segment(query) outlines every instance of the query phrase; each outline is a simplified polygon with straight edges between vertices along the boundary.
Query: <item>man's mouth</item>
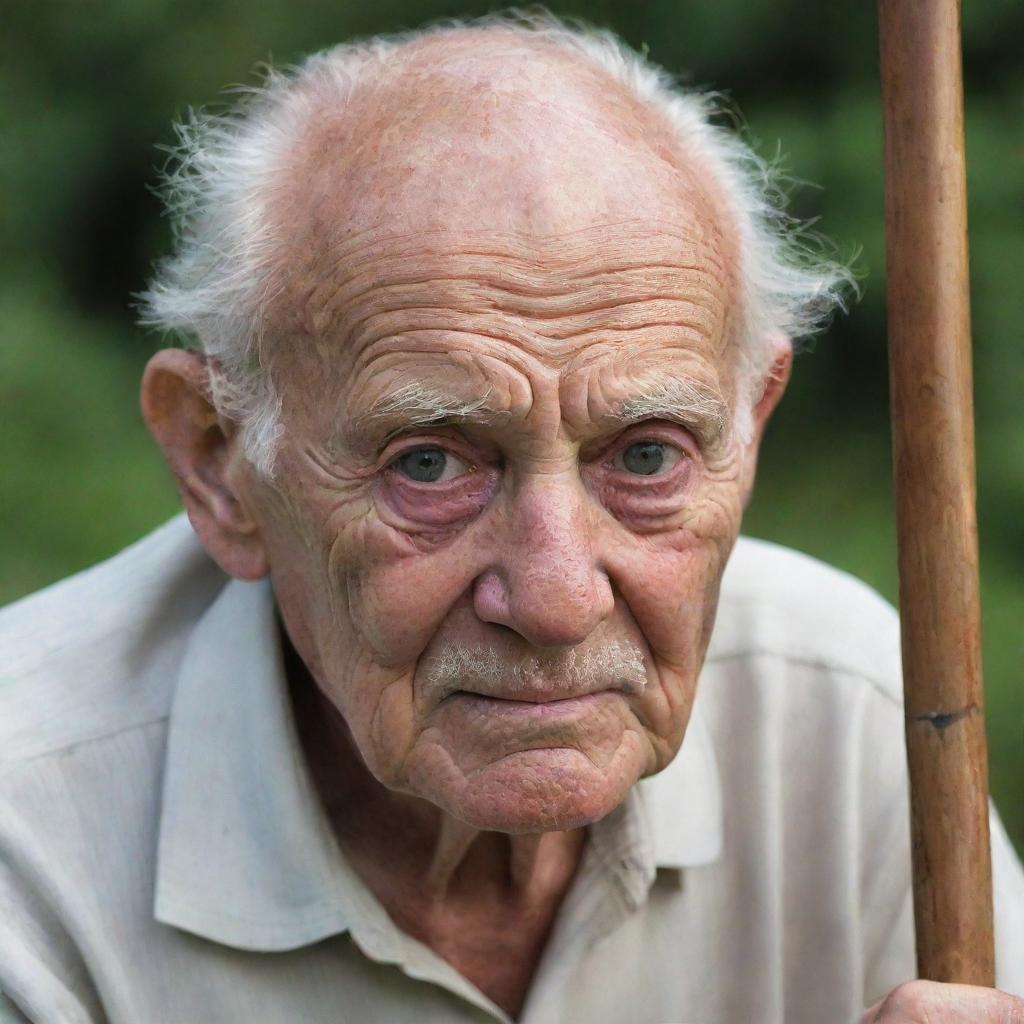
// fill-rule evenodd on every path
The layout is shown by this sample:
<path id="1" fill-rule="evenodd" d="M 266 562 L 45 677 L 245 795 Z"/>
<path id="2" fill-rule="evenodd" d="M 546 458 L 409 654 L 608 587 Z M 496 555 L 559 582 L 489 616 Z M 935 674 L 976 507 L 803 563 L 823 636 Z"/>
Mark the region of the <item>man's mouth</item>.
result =
<path id="1" fill-rule="evenodd" d="M 462 690 L 452 693 L 447 700 L 454 700 L 470 707 L 476 706 L 483 713 L 491 717 L 520 717 L 546 719 L 577 716 L 591 713 L 606 704 L 623 696 L 621 691 L 607 689 L 593 692 L 571 695 L 533 692 L 514 696 L 498 696 Z"/>

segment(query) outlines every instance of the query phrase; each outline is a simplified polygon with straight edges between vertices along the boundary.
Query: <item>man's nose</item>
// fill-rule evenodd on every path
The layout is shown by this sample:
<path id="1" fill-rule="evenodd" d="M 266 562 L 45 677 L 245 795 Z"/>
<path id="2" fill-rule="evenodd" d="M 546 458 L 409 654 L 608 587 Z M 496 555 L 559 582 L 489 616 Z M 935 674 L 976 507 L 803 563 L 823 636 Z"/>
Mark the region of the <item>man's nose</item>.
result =
<path id="1" fill-rule="evenodd" d="M 584 641 L 611 613 L 615 599 L 608 577 L 594 556 L 594 524 L 588 512 L 587 497 L 579 481 L 556 477 L 547 477 L 524 484 L 515 497 L 507 530 L 499 541 L 501 548 L 491 566 L 477 579 L 474 589 L 474 607 L 480 620 L 507 626 L 536 647 L 576 646 Z"/>

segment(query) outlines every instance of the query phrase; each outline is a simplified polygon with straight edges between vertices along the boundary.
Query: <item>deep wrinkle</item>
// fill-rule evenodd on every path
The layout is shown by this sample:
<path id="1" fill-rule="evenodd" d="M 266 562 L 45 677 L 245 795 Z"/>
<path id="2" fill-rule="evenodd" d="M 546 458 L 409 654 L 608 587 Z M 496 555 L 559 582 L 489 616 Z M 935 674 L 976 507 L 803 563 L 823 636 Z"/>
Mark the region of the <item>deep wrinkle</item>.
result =
<path id="1" fill-rule="evenodd" d="M 652 245 L 643 223 L 629 224 L 631 261 L 603 253 L 606 227 L 592 229 L 593 245 L 579 251 L 580 265 L 568 254 L 535 240 L 536 258 L 525 265 L 508 253 L 501 255 L 501 273 L 496 273 L 488 258 L 467 259 L 458 252 L 442 252 L 422 246 L 400 259 L 379 256 L 359 276 L 367 278 L 352 295 L 333 284 L 328 292 L 314 288 L 301 296 L 302 321 L 315 324 L 314 336 L 335 341 L 329 350 L 368 353 L 378 339 L 411 333 L 403 320 L 415 319 L 417 328 L 430 330 L 433 316 L 451 330 L 453 318 L 469 332 L 512 342 L 538 357 L 560 358 L 560 342 L 593 341 L 589 335 L 614 326 L 616 330 L 674 325 L 678 330 L 712 335 L 713 348 L 720 349 L 730 340 L 721 336 L 725 311 L 723 289 L 730 291 L 728 274 L 718 266 L 719 254 L 709 244 L 700 245 L 700 259 L 682 260 L 677 249 L 670 249 L 653 273 L 634 265 L 636 248 Z M 410 268 L 425 263 L 437 276 Z M 358 372 L 358 363 L 342 367 L 347 372 Z"/>

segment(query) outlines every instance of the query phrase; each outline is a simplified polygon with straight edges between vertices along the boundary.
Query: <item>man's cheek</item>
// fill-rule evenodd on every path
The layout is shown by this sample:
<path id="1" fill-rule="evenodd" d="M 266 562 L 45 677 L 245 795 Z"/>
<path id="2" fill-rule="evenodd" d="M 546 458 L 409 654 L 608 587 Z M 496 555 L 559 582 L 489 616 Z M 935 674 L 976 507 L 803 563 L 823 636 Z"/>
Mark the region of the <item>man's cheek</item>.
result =
<path id="1" fill-rule="evenodd" d="M 453 605 L 470 585 L 475 574 L 472 545 L 460 541 L 440 551 L 420 551 L 407 537 L 368 513 L 356 522 L 347 524 L 335 539 L 330 558 L 332 587 L 345 595 L 345 605 L 360 643 L 371 649 L 382 666 L 397 667 L 416 662 Z"/>
<path id="2" fill-rule="evenodd" d="M 705 627 L 709 616 L 713 616 L 718 587 L 727 553 L 720 545 L 686 530 L 651 538 L 638 538 L 629 551 L 624 552 L 615 568 L 615 583 L 655 657 L 682 670 L 694 668 L 702 657 Z"/>
<path id="3" fill-rule="evenodd" d="M 656 765 L 649 770 L 660 770 L 674 757 L 683 739 L 689 720 L 695 696 L 697 670 L 691 669 L 681 670 L 656 660 L 657 685 L 648 688 L 642 698 L 634 702 L 634 715 L 646 734 Z"/>
<path id="4" fill-rule="evenodd" d="M 413 672 L 403 672 L 388 677 L 378 670 L 368 673 L 368 687 L 361 681 L 359 694 L 352 695 L 352 710 L 345 715 L 357 747 L 369 769 L 384 785 L 394 786 L 403 784 L 404 767 L 421 731 L 421 724 L 417 718 L 413 696 Z"/>
<path id="5" fill-rule="evenodd" d="M 725 515 L 718 519 L 719 528 L 702 537 L 689 529 L 648 539 L 634 551 L 633 570 L 620 589 L 653 655 L 658 680 L 635 704 L 636 716 L 647 733 L 660 769 L 675 755 L 689 721 L 696 685 L 713 626 L 721 577 L 734 537 Z"/>

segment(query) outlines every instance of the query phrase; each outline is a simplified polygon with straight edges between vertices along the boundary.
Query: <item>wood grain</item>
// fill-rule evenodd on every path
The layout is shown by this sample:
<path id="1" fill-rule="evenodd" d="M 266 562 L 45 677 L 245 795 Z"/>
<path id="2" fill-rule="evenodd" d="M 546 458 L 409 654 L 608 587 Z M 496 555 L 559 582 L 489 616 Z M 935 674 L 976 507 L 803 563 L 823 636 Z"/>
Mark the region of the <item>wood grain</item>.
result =
<path id="1" fill-rule="evenodd" d="M 960 45 L 960 6 L 958 0 L 879 0 L 885 144 L 889 355 L 908 756 L 910 772 L 918 968 L 923 979 L 994 985 L 991 876 L 987 807 L 987 766 L 982 697 L 962 84 Z"/>

